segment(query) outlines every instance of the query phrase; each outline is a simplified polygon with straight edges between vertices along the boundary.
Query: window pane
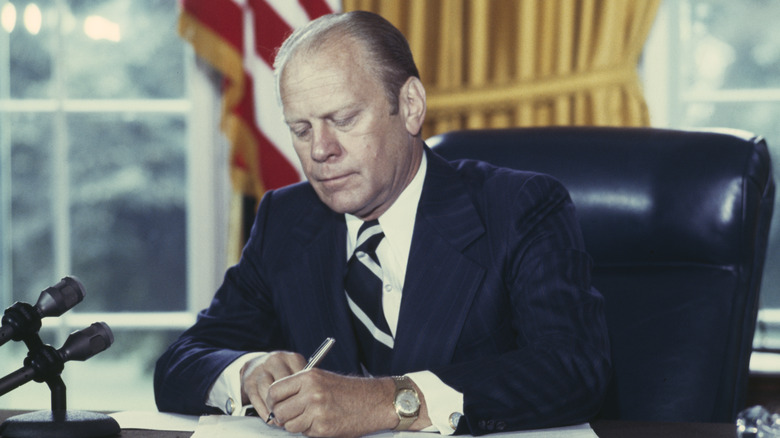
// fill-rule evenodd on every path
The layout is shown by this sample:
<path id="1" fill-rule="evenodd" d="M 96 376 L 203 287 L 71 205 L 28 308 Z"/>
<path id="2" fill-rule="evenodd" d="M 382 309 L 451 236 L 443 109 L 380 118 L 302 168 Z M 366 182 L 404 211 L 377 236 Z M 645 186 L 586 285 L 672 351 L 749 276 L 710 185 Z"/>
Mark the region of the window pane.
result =
<path id="1" fill-rule="evenodd" d="M 54 68 L 54 59 L 51 54 L 56 52 L 56 25 L 57 21 L 56 8 L 53 0 L 34 1 L 15 1 L 11 3 L 16 13 L 16 18 L 9 36 L 10 61 L 10 94 L 12 98 L 42 98 L 51 96 L 53 86 Z M 30 18 L 25 21 L 24 17 L 26 12 Z"/>
<path id="2" fill-rule="evenodd" d="M 11 61 L 11 98 L 41 98 L 54 97 L 56 62 L 64 64 L 65 96 L 72 98 L 179 98 L 185 95 L 184 67 L 183 54 L 185 46 L 177 36 L 178 1 L 93 0 L 87 1 L 66 1 L 59 9 L 53 0 L 13 1 L 16 17 L 9 39 Z M 58 38 L 58 25 L 61 25 L 64 37 Z M 59 62 L 54 55 L 61 52 L 64 56 Z M 60 22 L 60 11 L 64 12 Z"/>
<path id="3" fill-rule="evenodd" d="M 12 258 L 13 300 L 23 300 L 35 291 L 35 299 L 39 292 L 52 284 L 52 273 L 54 269 L 52 228 L 55 217 L 52 208 L 52 171 L 53 117 L 49 114 L 21 113 L 12 114 L 8 117 L 11 137 L 11 179 L 12 183 L 11 208 L 11 226 L 12 234 L 8 243 L 12 244 Z"/>
<path id="4" fill-rule="evenodd" d="M 162 1 L 102 0 L 78 1 L 72 0 L 68 2 L 72 16 L 68 17 L 65 38 L 67 93 L 69 98 L 177 98 L 185 95 L 184 69 L 184 45 L 177 35 L 177 24 L 178 2 L 167 0 Z"/>
<path id="5" fill-rule="evenodd" d="M 780 28 L 777 24 L 777 19 L 780 15 L 780 2 L 761 0 L 690 0 L 690 22 L 683 24 L 684 59 L 693 61 L 684 65 L 684 82 L 694 91 L 717 89 L 778 87 L 777 78 L 780 71 Z M 689 17 L 683 16 L 683 20 Z"/>
<path id="6" fill-rule="evenodd" d="M 777 183 L 780 175 L 780 125 L 775 121 L 780 120 L 780 102 L 770 103 L 748 102 L 743 103 L 697 104 L 688 105 L 687 109 L 686 120 L 690 126 L 706 127 L 711 126 L 735 128 L 747 130 L 762 136 L 766 139 L 773 162 L 773 174 Z M 780 204 L 780 194 L 775 197 L 775 206 L 765 264 L 761 295 L 761 308 L 780 308 L 780 250 Z"/>
<path id="7" fill-rule="evenodd" d="M 122 311 L 153 311 L 186 310 L 186 193 L 185 150 L 186 128 L 183 116 L 148 114 L 138 116 L 115 114 L 98 115 L 78 114 L 69 116 L 71 180 L 72 273 L 80 278 L 88 292 L 88 298 L 77 310 Z"/>

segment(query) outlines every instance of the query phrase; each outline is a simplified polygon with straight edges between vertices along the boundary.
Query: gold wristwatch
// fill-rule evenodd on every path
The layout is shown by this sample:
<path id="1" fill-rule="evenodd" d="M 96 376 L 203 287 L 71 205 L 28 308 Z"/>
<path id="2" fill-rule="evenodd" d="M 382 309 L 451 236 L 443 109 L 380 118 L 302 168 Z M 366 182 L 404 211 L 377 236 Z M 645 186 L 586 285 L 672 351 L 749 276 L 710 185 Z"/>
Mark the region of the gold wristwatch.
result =
<path id="1" fill-rule="evenodd" d="M 393 404 L 400 421 L 395 430 L 400 431 L 407 430 L 418 417 L 420 408 L 420 401 L 411 379 L 405 376 L 392 376 L 396 390 Z"/>

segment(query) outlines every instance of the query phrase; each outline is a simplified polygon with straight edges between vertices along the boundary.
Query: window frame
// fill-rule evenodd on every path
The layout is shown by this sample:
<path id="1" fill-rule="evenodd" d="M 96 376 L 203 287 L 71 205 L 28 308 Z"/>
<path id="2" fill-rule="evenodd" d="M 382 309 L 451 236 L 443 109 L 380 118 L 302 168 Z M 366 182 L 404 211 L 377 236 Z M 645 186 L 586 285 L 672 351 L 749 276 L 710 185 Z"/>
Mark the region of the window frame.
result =
<path id="1" fill-rule="evenodd" d="M 55 162 L 67 162 L 68 136 L 65 120 L 68 114 L 102 112 L 164 113 L 186 115 L 187 124 L 186 203 L 187 249 L 186 310 L 175 312 L 78 312 L 78 306 L 58 318 L 43 319 L 43 328 L 55 330 L 58 342 L 63 342 L 72 331 L 83 328 L 96 321 L 104 321 L 112 328 L 153 329 L 186 329 L 194 323 L 198 311 L 206 307 L 221 282 L 228 263 L 227 244 L 231 191 L 228 170 L 228 144 L 219 129 L 221 101 L 218 84 L 219 78 L 208 66 L 196 59 L 193 51 L 188 45 L 185 50 L 187 91 L 182 99 L 72 99 L 64 98 L 40 99 L 11 99 L 9 81 L 2 81 L 0 92 L 0 210 L 0 248 L 0 304 L 5 309 L 13 303 L 10 242 L 5 236 L 11 236 L 11 144 L 10 130 L 1 128 L 8 123 L 8 114 L 22 112 L 52 114 L 55 120 L 54 147 Z M 55 272 L 70 274 L 70 239 L 68 173 L 66 166 L 55 166 L 55 187 L 54 258 Z M 0 38 L 0 72 L 10 78 L 8 39 L 7 34 Z M 34 303 L 38 296 L 32 296 L 24 302 Z M 55 81 L 63 80 L 55 73 Z"/>

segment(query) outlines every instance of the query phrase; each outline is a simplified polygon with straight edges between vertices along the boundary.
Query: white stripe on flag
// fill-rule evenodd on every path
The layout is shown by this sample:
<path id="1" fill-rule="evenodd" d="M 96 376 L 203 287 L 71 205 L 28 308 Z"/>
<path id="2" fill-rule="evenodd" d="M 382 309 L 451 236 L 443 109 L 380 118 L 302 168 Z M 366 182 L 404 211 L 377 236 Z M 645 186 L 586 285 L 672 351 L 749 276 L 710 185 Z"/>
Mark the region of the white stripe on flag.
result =
<path id="1" fill-rule="evenodd" d="M 251 77 L 255 86 L 254 90 L 255 112 L 255 122 L 259 129 L 274 146 L 279 150 L 298 172 L 302 180 L 304 177 L 300 162 L 292 144 L 290 131 L 284 120 L 282 109 L 278 102 L 272 68 L 267 65 L 264 60 L 252 52 L 244 58 L 245 68 Z"/>
<path id="2" fill-rule="evenodd" d="M 257 55 L 255 44 L 253 11 L 247 9 L 244 15 L 244 24 L 245 28 L 244 39 L 245 51 L 243 55 L 243 65 L 254 85 L 255 123 L 258 128 L 263 134 L 298 172 L 300 179 L 304 179 L 302 168 L 299 160 L 293 148 L 289 129 L 284 122 L 282 109 L 278 101 L 273 74 L 273 67 L 266 64 L 264 60 Z M 287 7 L 291 8 L 298 4 L 289 3 Z M 282 15 L 276 6 L 272 5 L 276 11 Z"/>
<path id="3" fill-rule="evenodd" d="M 298 2 L 287 0 L 264 0 L 291 28 L 295 29 L 303 26 L 310 21 L 309 17 L 305 10 Z"/>

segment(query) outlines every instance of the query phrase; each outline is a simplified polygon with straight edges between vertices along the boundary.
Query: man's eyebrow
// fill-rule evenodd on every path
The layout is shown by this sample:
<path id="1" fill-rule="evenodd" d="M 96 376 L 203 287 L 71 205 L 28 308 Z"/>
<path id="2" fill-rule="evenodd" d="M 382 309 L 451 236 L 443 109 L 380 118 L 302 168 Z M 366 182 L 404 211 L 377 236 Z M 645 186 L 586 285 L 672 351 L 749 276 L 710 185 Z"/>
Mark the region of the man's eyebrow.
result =
<path id="1" fill-rule="evenodd" d="M 331 118 L 346 117 L 352 117 L 356 115 L 362 111 L 362 107 L 356 105 L 354 106 L 346 107 L 334 112 L 328 116 Z"/>
<path id="2" fill-rule="evenodd" d="M 286 124 L 289 126 L 300 123 L 309 123 L 308 121 L 304 119 L 300 119 L 292 120 L 284 119 L 285 124 Z"/>
<path id="3" fill-rule="evenodd" d="M 362 111 L 362 107 L 357 104 L 343 107 L 314 117 L 316 119 L 333 119 L 339 116 L 343 116 L 350 117 L 355 115 Z M 284 120 L 288 126 L 299 123 L 309 123 L 308 119 L 301 118 L 301 119 Z"/>

